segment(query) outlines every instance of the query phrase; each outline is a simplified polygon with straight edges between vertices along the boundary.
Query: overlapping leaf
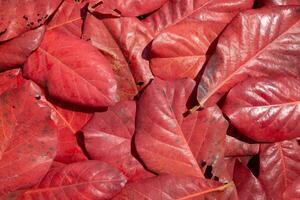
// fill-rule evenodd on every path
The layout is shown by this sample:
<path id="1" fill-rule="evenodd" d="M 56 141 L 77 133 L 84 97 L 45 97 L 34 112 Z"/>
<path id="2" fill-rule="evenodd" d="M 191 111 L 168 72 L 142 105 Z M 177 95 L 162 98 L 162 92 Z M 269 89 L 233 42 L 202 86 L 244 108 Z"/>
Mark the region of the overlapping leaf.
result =
<path id="1" fill-rule="evenodd" d="M 216 50 L 210 59 L 207 65 L 198 88 L 198 99 L 200 106 L 207 106 L 212 105 L 218 101 L 229 89 L 239 82 L 250 76 L 288 75 L 295 76 L 299 76 L 300 72 L 298 65 L 300 58 L 299 54 L 300 50 L 300 7 L 293 6 L 281 7 L 265 8 L 254 10 L 249 10 L 238 15 L 225 30 L 220 37 Z"/>
<path id="2" fill-rule="evenodd" d="M 300 1 L 298 0 L 258 0 L 257 3 L 260 6 L 268 6 L 283 5 L 300 5 Z"/>
<path id="3" fill-rule="evenodd" d="M 259 179 L 261 182 L 267 195 L 267 199 L 281 200 L 283 194 L 287 187 L 291 185 L 300 175 L 300 147 L 296 141 L 282 141 L 284 142 L 269 144 L 265 144 L 261 145 L 260 162 L 260 168 Z"/>
<path id="4" fill-rule="evenodd" d="M 47 105 L 36 98 L 41 95 L 38 87 L 29 80 L 25 84 L 15 89 L 13 89 L 3 93 L 0 97 L 0 120 L 1 128 L 0 135 L 1 139 L 0 146 L 0 195 L 19 189 L 23 189 L 31 187 L 39 182 L 47 172 L 55 156 L 57 140 L 57 131 L 50 117 L 50 109 Z"/>
<path id="5" fill-rule="evenodd" d="M 17 37 L 5 42 L 0 42 L 0 71 L 4 71 L 12 68 L 17 67 L 25 62 L 31 53 L 38 48 L 43 38 L 45 30 L 44 26 L 39 27 L 39 28 L 25 32 Z"/>
<path id="6" fill-rule="evenodd" d="M 259 153 L 259 144 L 251 144 L 237 139 L 228 135 L 226 136 L 225 155 L 226 156 L 244 156 L 255 155 Z"/>
<path id="7" fill-rule="evenodd" d="M 300 198 L 300 176 L 290 185 L 289 185 L 283 194 L 283 200 L 296 200 Z"/>
<path id="8" fill-rule="evenodd" d="M 118 170 L 103 162 L 97 161 L 85 161 L 74 163 L 60 167 L 52 168 L 41 182 L 36 189 L 32 189 L 24 192 L 20 199 L 45 200 L 51 199 L 55 200 L 62 199 L 110 199 L 117 194 L 126 183 L 126 178 Z"/>
<path id="9" fill-rule="evenodd" d="M 172 23 L 167 28 L 162 30 L 152 43 L 151 48 L 151 68 L 155 76 L 157 76 L 163 79 L 172 79 L 188 77 L 195 78 L 206 61 L 208 50 L 212 43 L 218 36 L 225 27 L 237 13 L 244 9 L 248 9 L 252 6 L 251 1 L 237 1 L 233 2 L 213 0 L 214 1 L 197 1 L 168 1 L 168 5 L 174 4 L 173 7 L 168 7 L 171 16 L 177 14 L 179 4 L 182 6 L 180 12 L 183 12 L 181 17 L 177 16 L 179 18 Z M 149 17 L 150 19 L 163 20 L 174 20 L 174 18 L 161 19 L 156 17 L 163 17 L 162 13 L 167 12 L 163 9 Z M 197 7 L 195 3 L 205 3 Z M 152 20 L 150 24 L 153 25 Z M 190 10 L 190 14 L 187 10 Z"/>
<path id="10" fill-rule="evenodd" d="M 85 24 L 84 31 L 84 38 L 90 41 L 92 45 L 98 48 L 106 57 L 111 63 L 117 79 L 121 99 L 132 99 L 132 96 L 136 95 L 137 91 L 137 87 L 145 86 L 153 77 L 149 65 L 149 61 L 144 57 L 147 57 L 147 52 L 145 49 L 148 44 L 152 39 L 152 32 L 137 19 L 133 17 L 115 18 L 104 18 L 106 19 L 97 18 L 97 13 L 94 15 L 88 14 Z"/>
<path id="11" fill-rule="evenodd" d="M 123 16 L 127 16 L 131 17 L 138 16 L 149 13 L 161 7 L 167 0 L 125 0 L 127 1 L 119 0 L 88 0 L 90 1 L 92 6 L 96 8 L 97 12 L 106 11 L 109 9 L 117 12 L 121 15 Z"/>
<path id="12" fill-rule="evenodd" d="M 95 113 L 92 119 L 82 130 L 84 133 L 85 139 L 85 143 L 87 150 L 89 154 L 92 159 L 97 160 L 104 161 L 114 166 L 123 172 L 128 178 L 132 179 L 136 179 L 146 174 L 144 169 L 142 165 L 133 157 L 131 148 L 132 144 L 132 140 L 135 129 L 135 120 L 136 106 L 134 101 L 124 101 L 119 103 L 112 107 L 109 107 L 107 111 L 103 112 Z"/>
<path id="13" fill-rule="evenodd" d="M 224 200 L 229 199 L 230 194 L 232 185 L 230 184 L 223 185 L 217 182 L 189 176 L 183 177 L 167 175 L 151 178 L 145 180 L 127 184 L 120 194 L 119 194 L 112 200 L 131 200 L 136 199 L 159 200 L 184 200 L 195 199 L 199 200 L 210 199 L 222 199 Z M 221 191 L 228 190 L 225 192 Z"/>
<path id="14" fill-rule="evenodd" d="M 187 142 L 194 156 L 199 164 L 201 164 L 203 171 L 208 171 L 211 175 L 209 174 L 207 178 L 212 178 L 225 182 L 229 180 L 230 178 L 228 174 L 224 160 L 225 147 L 226 139 L 226 132 L 228 125 L 227 121 L 224 118 L 220 109 L 216 106 L 197 112 L 193 113 L 184 119 L 182 125 L 182 131 Z M 210 173 L 209 171 L 211 167 L 212 168 Z"/>
<path id="15" fill-rule="evenodd" d="M 48 24 L 47 30 L 57 30 L 74 37 L 80 38 L 82 34 L 83 22 L 85 15 L 87 11 L 83 8 L 86 6 L 87 2 L 83 1 L 82 3 L 81 1 L 77 2 L 73 0 L 64 0 L 57 11 L 55 13 L 53 17 L 49 23 Z"/>
<path id="16" fill-rule="evenodd" d="M 143 21 L 151 27 L 153 31 L 157 33 L 167 27 L 178 23 L 187 20 L 194 19 L 202 21 L 218 21 L 222 22 L 226 21 L 229 22 L 232 17 L 229 12 L 234 11 L 242 10 L 251 8 L 253 4 L 253 0 L 199 0 L 183 0 L 179 1 L 173 0 L 168 0 L 159 10 L 155 12 Z"/>
<path id="17" fill-rule="evenodd" d="M 31 29 L 38 27 L 44 23 L 58 7 L 63 0 L 53 0 L 49 1 L 41 0 L 29 0 L 25 1 L 15 0 L 6 0 L 4 1 L 0 1 L 0 41 L 4 41 L 15 37 Z"/>
<path id="18" fill-rule="evenodd" d="M 84 160 L 88 160 L 87 159 L 79 145 L 77 144 L 76 133 L 89 121 L 92 116 L 92 113 L 82 112 L 75 109 L 75 106 L 70 106 L 66 107 L 58 102 L 51 103 L 47 101 L 45 101 L 49 106 L 52 110 L 52 118 L 56 125 L 58 129 L 58 138 L 57 153 L 55 159 L 57 161 L 65 163 L 70 163 Z"/>
<path id="19" fill-rule="evenodd" d="M 24 83 L 24 80 L 21 74 L 22 73 L 20 69 L 13 69 L 1 73 L 0 76 L 0 94 L 1 94 L 6 91 L 16 88 Z"/>
<path id="20" fill-rule="evenodd" d="M 250 170 L 241 163 L 237 161 L 235 165 L 233 179 L 238 191 L 239 198 L 245 200 L 267 200 L 266 195 L 261 184 L 257 178 L 252 174 Z"/>
<path id="21" fill-rule="evenodd" d="M 157 78 L 147 87 L 138 102 L 137 105 L 136 130 L 135 143 L 138 153 L 149 169 L 160 174 L 164 174 L 191 175 L 199 177 L 203 176 L 199 166 L 185 137 L 181 129 L 185 104 L 195 84 L 191 79 L 185 79 L 169 82 L 161 80 Z"/>
<path id="22" fill-rule="evenodd" d="M 46 33 L 41 45 L 28 59 L 24 66 L 24 75 L 46 88 L 51 96 L 66 102 L 87 106 L 95 107 L 112 105 L 118 101 L 118 98 L 116 92 L 116 81 L 114 77 L 111 65 L 101 53 L 95 48 L 91 46 L 86 42 L 66 35 L 57 31 L 51 31 Z"/>
<path id="23" fill-rule="evenodd" d="M 285 77 L 263 78 L 250 79 L 237 86 L 229 92 L 223 109 L 224 113 L 228 116 L 232 124 L 239 129 L 241 133 L 257 141 L 261 141 L 272 142 L 295 138 L 300 136 L 300 125 L 298 122 L 300 119 L 300 79 L 284 76 Z"/>

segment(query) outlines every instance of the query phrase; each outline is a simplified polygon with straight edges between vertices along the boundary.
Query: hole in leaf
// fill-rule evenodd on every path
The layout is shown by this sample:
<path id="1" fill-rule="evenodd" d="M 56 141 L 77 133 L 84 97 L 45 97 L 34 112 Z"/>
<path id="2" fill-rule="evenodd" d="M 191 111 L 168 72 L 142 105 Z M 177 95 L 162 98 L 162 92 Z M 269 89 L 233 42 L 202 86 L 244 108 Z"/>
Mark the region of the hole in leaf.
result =
<path id="1" fill-rule="evenodd" d="M 259 175 L 259 170 L 260 164 L 259 155 L 256 155 L 252 157 L 249 161 L 247 165 L 248 168 L 250 169 L 254 176 L 258 177 Z"/>
<path id="2" fill-rule="evenodd" d="M 141 86 L 145 83 L 141 81 L 136 84 L 141 87 Z"/>
<path id="3" fill-rule="evenodd" d="M 213 177 L 212 171 L 212 167 L 213 166 L 209 165 L 206 167 L 205 173 L 204 174 L 205 178 L 210 179 Z"/>
<path id="4" fill-rule="evenodd" d="M 35 97 L 36 100 L 40 100 L 41 98 L 42 97 L 38 94 L 36 94 Z"/>
<path id="5" fill-rule="evenodd" d="M 28 17 L 25 15 L 22 17 L 26 20 L 28 20 Z"/>

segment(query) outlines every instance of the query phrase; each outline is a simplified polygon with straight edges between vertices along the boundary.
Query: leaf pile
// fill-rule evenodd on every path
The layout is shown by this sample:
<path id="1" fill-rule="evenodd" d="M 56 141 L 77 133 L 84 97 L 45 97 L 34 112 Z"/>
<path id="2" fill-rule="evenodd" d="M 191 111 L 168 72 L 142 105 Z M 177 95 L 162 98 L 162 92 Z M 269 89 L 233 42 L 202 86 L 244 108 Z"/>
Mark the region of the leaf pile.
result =
<path id="1" fill-rule="evenodd" d="M 0 0 L 0 200 L 84 200 L 104 199 L 123 200 L 198 200 L 202 199 L 227 200 L 300 200 L 300 13 L 300 0 L 93 0 Z"/>

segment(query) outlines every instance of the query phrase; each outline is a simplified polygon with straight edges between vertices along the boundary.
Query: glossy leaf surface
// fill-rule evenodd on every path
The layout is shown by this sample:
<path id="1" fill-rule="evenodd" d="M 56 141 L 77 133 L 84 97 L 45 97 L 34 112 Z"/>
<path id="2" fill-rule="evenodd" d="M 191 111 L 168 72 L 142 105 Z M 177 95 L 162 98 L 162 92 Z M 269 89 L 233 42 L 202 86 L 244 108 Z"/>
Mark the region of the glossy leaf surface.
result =
<path id="1" fill-rule="evenodd" d="M 224 113 L 228 116 L 232 124 L 240 130 L 240 132 L 248 137 L 258 141 L 272 142 L 295 138 L 300 136 L 300 125 L 298 122 L 300 118 L 300 80 L 292 77 L 273 77 L 272 79 L 268 78 L 251 79 L 242 83 L 231 90 L 228 95 L 223 109 Z"/>
<path id="2" fill-rule="evenodd" d="M 137 104 L 136 131 L 135 142 L 138 153 L 148 168 L 159 174 L 164 174 L 191 175 L 199 177 L 203 176 L 199 166 L 185 137 L 181 129 L 181 124 L 184 111 L 185 103 L 195 83 L 190 79 L 185 79 L 169 82 L 156 78 L 145 90 Z"/>
<path id="3" fill-rule="evenodd" d="M 137 182 L 127 184 L 120 194 L 119 194 L 112 200 L 130 200 L 134 199 L 149 200 L 175 200 L 173 199 L 181 200 L 196 199 L 200 200 L 209 199 L 226 199 L 226 193 L 221 191 L 232 189 L 230 184 L 224 185 L 217 182 L 200 178 L 185 176 L 187 177 L 179 177 L 168 175 L 164 175 L 162 176 L 156 177 Z M 166 186 L 173 186 L 171 187 L 164 187 Z"/>
<path id="4" fill-rule="evenodd" d="M 175 0 L 168 0 L 160 9 L 149 16 L 143 21 L 151 27 L 154 32 L 158 33 L 165 28 L 186 20 L 214 21 L 222 21 L 220 22 L 228 21 L 233 16 L 230 16 L 230 11 L 235 11 L 249 9 L 253 6 L 253 0 L 199 0 L 183 0 L 179 1 Z"/>
<path id="5" fill-rule="evenodd" d="M 247 200 L 265 200 L 267 199 L 263 188 L 260 182 L 251 172 L 248 168 L 238 161 L 237 161 L 235 165 L 234 172 L 233 180 L 237 188 L 238 194 L 240 199 Z"/>
<path id="6" fill-rule="evenodd" d="M 0 71 L 2 71 L 16 67 L 23 64 L 34 50 L 36 50 L 39 46 L 43 38 L 45 30 L 45 26 L 42 26 L 38 28 L 37 29 L 28 31 L 11 40 L 3 42 L 0 42 Z"/>
<path id="7" fill-rule="evenodd" d="M 288 7 L 272 7 L 246 11 L 238 15 L 225 30 L 220 37 L 218 43 L 216 50 L 210 59 L 203 74 L 202 78 L 198 87 L 198 100 L 201 107 L 212 105 L 218 101 L 226 92 L 238 83 L 250 76 L 288 75 L 295 76 L 299 76 L 300 72 L 298 65 L 300 61 L 299 51 L 300 45 L 299 41 L 300 33 L 300 16 L 299 7 L 293 6 Z"/>
<path id="8" fill-rule="evenodd" d="M 115 103 L 118 99 L 116 92 L 116 83 L 111 66 L 104 56 L 95 48 L 91 46 L 86 42 L 81 40 L 70 37 L 62 33 L 54 31 L 46 33 L 41 45 L 28 59 L 24 66 L 24 75 L 46 88 L 51 96 L 66 102 L 92 107 L 107 106 Z"/>
<path id="9" fill-rule="evenodd" d="M 33 186 L 39 182 L 47 172 L 55 156 L 57 140 L 57 131 L 50 117 L 50 108 L 35 97 L 41 95 L 41 91 L 35 84 L 28 80 L 24 85 L 15 89 L 7 91 L 0 96 L 0 120 L 1 128 L 0 135 L 1 139 L 0 146 L 0 194 L 4 194 L 19 189 L 24 189 Z"/>
<path id="10" fill-rule="evenodd" d="M 237 139 L 228 135 L 226 135 L 226 141 L 225 152 L 225 156 L 244 156 L 255 155 L 259 153 L 259 144 L 251 144 Z"/>
<path id="11" fill-rule="evenodd" d="M 54 168 L 48 172 L 48 173 L 38 186 L 38 188 L 27 191 L 24 193 L 22 199 L 43 200 L 51 199 L 55 200 L 68 198 L 69 199 L 79 200 L 82 199 L 109 199 L 116 195 L 126 183 L 126 178 L 119 171 L 107 164 L 103 162 L 97 161 L 84 161 L 67 165 L 60 167 Z"/>
<path id="12" fill-rule="evenodd" d="M 258 5 L 261 6 L 270 6 L 285 5 L 300 5 L 300 1 L 298 0 L 258 0 Z"/>
<path id="13" fill-rule="evenodd" d="M 25 1 L 19 0 L 7 0 L 3 1 L 0 1 L 0 41 L 4 41 L 15 37 L 31 29 L 33 29 L 43 24 L 58 7 L 62 0 L 53 0 L 49 1 L 41 0 L 29 0 Z"/>
<path id="14" fill-rule="evenodd" d="M 171 17 L 164 19 L 161 17 L 167 15 L 163 8 L 155 14 L 151 15 L 146 21 L 149 19 L 162 20 L 165 22 L 168 20 L 174 20 L 173 16 L 180 13 L 176 12 L 183 12 L 182 15 L 188 15 L 180 17 L 172 23 L 167 26 L 167 28 L 163 29 L 153 41 L 151 47 L 151 68 L 155 76 L 169 80 L 186 77 L 195 78 L 206 61 L 209 47 L 225 27 L 233 18 L 239 12 L 244 9 L 251 7 L 250 1 L 220 1 L 216 0 L 210 1 L 192 1 L 168 1 L 168 5 L 174 4 L 173 7 L 168 7 Z M 205 4 L 198 6 L 194 4 L 201 2 Z M 181 6 L 182 10 L 178 11 L 179 3 Z M 150 21 L 149 25 L 153 25 L 153 21 Z M 188 12 L 189 8 L 191 13 Z M 192 6 L 196 6 L 193 9 Z M 161 15 L 163 13 L 166 15 Z"/>
<path id="15" fill-rule="evenodd" d="M 206 178 L 218 178 L 221 182 L 225 182 L 230 179 L 224 162 L 224 157 L 226 137 L 226 131 L 228 126 L 227 122 L 223 116 L 221 110 L 216 106 L 214 106 L 192 114 L 187 117 L 183 120 L 182 126 L 182 130 L 186 140 L 193 154 L 197 161 L 201 166 L 204 171 L 209 170 L 210 166 L 212 168 L 211 173 L 211 177 Z"/>
<path id="16" fill-rule="evenodd" d="M 296 141 L 283 141 L 283 142 L 271 144 L 265 144 L 261 145 L 260 162 L 260 173 L 259 178 L 265 190 L 268 199 L 280 200 L 286 188 L 292 184 L 300 175 L 300 147 Z"/>

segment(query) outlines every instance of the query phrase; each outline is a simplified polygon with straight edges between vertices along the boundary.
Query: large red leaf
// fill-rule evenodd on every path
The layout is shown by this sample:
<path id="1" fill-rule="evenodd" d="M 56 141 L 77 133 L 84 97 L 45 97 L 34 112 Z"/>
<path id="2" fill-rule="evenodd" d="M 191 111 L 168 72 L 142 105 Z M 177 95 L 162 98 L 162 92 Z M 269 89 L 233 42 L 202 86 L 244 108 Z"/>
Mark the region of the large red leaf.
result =
<path id="1" fill-rule="evenodd" d="M 28 0 L 24 1 L 20 0 L 6 0 L 4 1 L 0 1 L 0 41 L 8 40 L 17 36 L 23 33 L 28 30 L 33 29 L 43 24 L 49 17 L 58 7 L 62 0 L 53 0 L 49 1 L 41 0 Z"/>
<path id="2" fill-rule="evenodd" d="M 93 3 L 91 5 L 94 7 L 98 6 L 97 7 L 97 11 L 99 12 L 103 11 L 107 11 L 108 9 L 113 10 L 117 12 L 121 15 L 123 16 L 127 16 L 131 17 L 138 16 L 149 13 L 161 7 L 167 0 L 125 0 L 127 1 L 121 0 L 88 0 Z"/>
<path id="3" fill-rule="evenodd" d="M 191 175 L 201 177 L 203 176 L 196 159 L 193 154 L 188 142 L 181 129 L 182 116 L 184 112 L 185 103 L 195 84 L 191 79 L 185 79 L 169 82 L 156 78 L 145 90 L 138 102 L 136 124 L 136 131 L 135 142 L 138 153 L 148 168 L 160 174 L 166 173 L 170 174 Z"/>
<path id="4" fill-rule="evenodd" d="M 102 112 L 96 113 L 92 119 L 82 130 L 84 132 L 85 142 L 86 147 L 89 154 L 92 159 L 104 161 L 114 166 L 123 172 L 129 179 L 136 178 L 141 175 L 143 175 L 144 170 L 142 166 L 132 155 L 131 151 L 132 139 L 135 129 L 135 120 L 136 106 L 134 101 L 124 101 L 119 103 L 112 107 L 109 107 L 106 112 Z"/>
<path id="5" fill-rule="evenodd" d="M 65 163 L 70 163 L 78 161 L 87 160 L 87 159 L 82 150 L 77 143 L 76 134 L 90 119 L 92 117 L 92 113 L 88 113 L 79 111 L 75 109 L 75 106 L 70 107 L 70 106 L 66 107 L 58 102 L 51 103 L 47 101 L 45 101 L 52 109 L 52 114 L 51 116 L 56 125 L 58 129 L 58 138 L 57 153 L 55 159 L 57 161 Z"/>
<path id="6" fill-rule="evenodd" d="M 74 200 L 91 199 L 110 199 L 118 193 L 126 183 L 126 179 L 123 174 L 118 171 L 118 170 L 103 162 L 97 161 L 84 161 L 80 162 L 74 163 L 60 167 L 52 168 L 44 178 L 41 182 L 36 189 L 32 189 L 25 192 L 23 194 L 19 199 L 44 200 L 53 200 L 70 199 Z"/>
<path id="7" fill-rule="evenodd" d="M 232 89 L 227 96 L 225 104 L 223 108 L 224 113 L 228 116 L 232 124 L 239 129 L 241 133 L 257 141 L 261 141 L 272 142 L 295 138 L 300 136 L 300 125 L 298 122 L 300 119 L 300 79 L 284 76 L 282 77 L 273 77 L 272 79 L 264 78 L 257 78 L 246 81 Z"/>
<path id="8" fill-rule="evenodd" d="M 42 26 L 38 28 L 37 29 L 28 31 L 15 38 L 11 40 L 3 42 L 0 42 L 0 71 L 2 71 L 15 67 L 24 63 L 32 52 L 38 48 L 43 38 L 45 30 L 45 26 Z"/>
<path id="9" fill-rule="evenodd" d="M 85 2 L 76 1 L 72 0 L 64 0 L 64 1 L 54 15 L 50 22 L 49 22 L 47 30 L 58 30 L 67 34 L 70 36 L 74 36 L 75 37 L 80 38 L 82 34 L 83 19 L 84 17 L 83 12 L 84 14 L 84 10 L 82 10 L 87 3 Z"/>
<path id="10" fill-rule="evenodd" d="M 277 200 L 282 200 L 282 195 L 286 188 L 294 182 L 300 175 L 300 147 L 296 141 L 283 141 L 283 142 L 271 144 L 265 144 L 261 145 L 260 154 L 260 169 L 259 178 L 266 192 L 268 199 Z"/>
<path id="11" fill-rule="evenodd" d="M 137 19 L 133 17 L 113 18 L 100 19 L 96 17 L 97 13 L 95 15 L 89 14 L 87 17 L 84 28 L 84 39 L 88 40 L 104 54 L 111 63 L 117 78 L 119 88 L 121 95 L 124 99 L 128 99 L 137 93 L 136 87 L 145 86 L 153 77 L 149 65 L 149 61 L 145 59 L 144 50 L 148 44 L 152 39 L 152 32 Z"/>
<path id="12" fill-rule="evenodd" d="M 257 3 L 260 6 L 266 6 L 281 5 L 300 5 L 300 0 L 258 0 Z"/>
<path id="13" fill-rule="evenodd" d="M 289 7 L 272 7 L 246 11 L 238 15 L 225 30 L 220 37 L 216 51 L 212 56 L 207 65 L 198 88 L 198 99 L 200 106 L 207 106 L 212 105 L 218 101 L 229 89 L 239 82 L 250 76 L 265 76 L 273 74 L 299 76 L 300 72 L 298 65 L 300 61 L 300 13 L 299 11 L 300 7 L 291 6 Z"/>
<path id="14" fill-rule="evenodd" d="M 233 180 L 236 186 L 238 193 L 239 198 L 242 200 L 267 200 L 266 195 L 261 184 L 258 179 L 254 176 L 248 168 L 238 161 L 236 161 L 234 172 Z"/>
<path id="15" fill-rule="evenodd" d="M 255 155 L 259 153 L 259 144 L 251 144 L 237 139 L 228 135 L 226 135 L 226 143 L 225 152 L 225 156 L 248 156 Z"/>
<path id="16" fill-rule="evenodd" d="M 50 96 L 60 99 L 60 100 L 85 106 L 99 107 L 100 106 L 107 106 L 113 104 L 118 100 L 116 92 L 116 83 L 111 66 L 102 54 L 95 48 L 91 46 L 86 42 L 66 35 L 57 31 L 51 31 L 46 33 L 41 45 L 28 59 L 24 66 L 24 75 L 28 77 L 44 87 L 48 90 Z"/>
<path id="17" fill-rule="evenodd" d="M 0 94 L 1 94 L 6 91 L 16 88 L 22 85 L 23 84 L 25 79 L 22 78 L 21 71 L 20 69 L 13 69 L 11 70 L 10 70 L 0 73 Z"/>
<path id="18" fill-rule="evenodd" d="M 194 156 L 199 164 L 201 164 L 203 171 L 209 170 L 209 167 L 212 167 L 211 173 L 211 177 L 206 178 L 216 178 L 223 182 L 227 182 L 230 178 L 228 174 L 226 166 L 224 161 L 224 157 L 226 138 L 226 131 L 228 127 L 228 123 L 223 116 L 221 110 L 216 106 L 214 106 L 192 114 L 188 116 L 183 120 L 182 127 L 182 131 L 189 146 Z"/>
<path id="19" fill-rule="evenodd" d="M 214 3 L 205 4 L 194 10 L 191 8 L 192 4 L 190 2 L 186 5 L 182 5 L 185 1 L 178 1 L 178 4 L 173 1 L 168 1 L 173 3 L 177 6 L 181 6 L 182 12 L 186 12 L 187 7 L 192 10 L 191 16 L 183 16 L 175 22 L 176 24 L 168 27 L 160 32 L 160 33 L 153 41 L 151 47 L 151 68 L 154 74 L 155 75 L 163 79 L 172 79 L 188 77 L 195 78 L 205 62 L 207 52 L 211 44 L 218 36 L 224 28 L 238 12 L 244 9 L 248 9 L 252 6 L 251 1 L 235 1 L 234 3 L 230 3 L 227 1 L 223 1 L 213 0 Z M 179 7 L 172 7 L 168 12 L 176 12 Z M 162 10 L 157 12 L 161 14 Z"/>
<path id="20" fill-rule="evenodd" d="M 229 22 L 231 17 L 235 15 L 234 13 L 230 14 L 231 11 L 237 11 L 241 10 L 250 9 L 253 4 L 253 0 L 191 0 L 168 0 L 159 10 L 150 15 L 143 21 L 151 27 L 153 31 L 157 33 L 167 27 L 178 23 L 183 21 L 188 20 L 194 19 L 202 21 L 218 21 L 222 22 L 226 21 Z"/>
<path id="21" fill-rule="evenodd" d="M 182 177 L 178 176 L 164 175 L 160 176 L 127 184 L 120 194 L 119 194 L 112 200 L 133 200 L 137 199 L 142 200 L 188 200 L 196 199 L 198 200 L 211 199 L 220 199 L 224 200 L 228 199 L 228 194 L 232 188 L 231 183 L 223 185 L 218 182 L 213 181 L 195 177 L 185 176 Z"/>
<path id="22" fill-rule="evenodd" d="M 283 200 L 295 200 L 300 199 L 300 175 L 293 183 L 289 185 L 283 194 Z"/>
<path id="23" fill-rule="evenodd" d="M 57 139 L 56 137 L 57 131 L 50 117 L 50 108 L 43 102 L 37 99 L 36 97 L 41 95 L 41 92 L 37 86 L 29 80 L 25 84 L 15 89 L 7 91 L 0 96 L 0 120 L 1 124 L 0 141 L 0 194 L 4 194 L 19 189 L 28 188 L 38 183 L 47 172 L 55 156 L 56 150 Z"/>

